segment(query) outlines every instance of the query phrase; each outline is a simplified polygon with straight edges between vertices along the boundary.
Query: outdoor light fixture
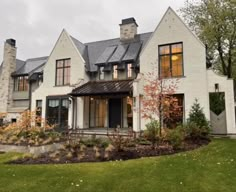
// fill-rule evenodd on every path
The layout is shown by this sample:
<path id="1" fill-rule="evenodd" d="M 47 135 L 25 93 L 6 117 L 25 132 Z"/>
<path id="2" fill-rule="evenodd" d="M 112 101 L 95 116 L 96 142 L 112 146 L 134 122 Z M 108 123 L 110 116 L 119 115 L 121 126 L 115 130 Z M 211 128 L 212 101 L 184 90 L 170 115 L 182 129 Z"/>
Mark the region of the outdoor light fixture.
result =
<path id="1" fill-rule="evenodd" d="M 217 83 L 215 83 L 215 92 L 219 92 L 219 84 Z"/>

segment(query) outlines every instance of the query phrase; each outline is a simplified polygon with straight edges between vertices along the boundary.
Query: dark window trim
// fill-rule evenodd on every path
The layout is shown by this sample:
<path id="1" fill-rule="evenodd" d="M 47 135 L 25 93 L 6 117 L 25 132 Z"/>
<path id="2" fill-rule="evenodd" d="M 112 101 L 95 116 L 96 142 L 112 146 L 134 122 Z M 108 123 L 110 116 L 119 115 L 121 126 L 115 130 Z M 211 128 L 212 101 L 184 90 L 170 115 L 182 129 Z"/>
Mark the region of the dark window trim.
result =
<path id="1" fill-rule="evenodd" d="M 114 78 L 114 66 L 117 66 L 118 69 L 118 64 L 113 64 L 112 67 L 112 80 L 118 80 L 119 78 L 119 70 L 116 69 L 117 73 L 117 78 Z"/>
<path id="2" fill-rule="evenodd" d="M 47 107 L 49 103 L 49 100 L 52 99 L 58 99 L 59 101 L 59 105 L 58 116 L 58 120 L 59 124 L 61 121 L 61 115 L 60 115 L 62 100 L 64 99 L 68 99 L 69 101 L 69 96 L 65 95 L 60 95 L 56 96 L 48 96 L 46 97 L 46 101 L 45 106 L 46 104 L 45 108 L 45 112 L 46 116 L 45 117 L 47 118 L 44 118 L 48 121 L 47 119 L 49 113 L 48 111 L 48 107 Z"/>
<path id="3" fill-rule="evenodd" d="M 105 80 L 105 72 L 103 71 L 104 70 L 104 66 L 99 66 L 99 80 Z M 101 75 L 103 72 L 103 79 L 101 79 Z M 101 70 L 101 69 L 102 69 L 102 70 Z"/>
<path id="4" fill-rule="evenodd" d="M 27 75 L 21 75 L 19 76 L 14 76 L 14 88 L 13 90 L 18 92 L 22 92 L 29 91 L 29 76 Z M 23 78 L 23 90 L 19 90 L 20 84 L 20 78 Z M 17 88 L 16 86 L 17 83 Z"/>
<path id="5" fill-rule="evenodd" d="M 42 118 L 42 105 L 43 101 L 41 100 L 36 100 L 36 116 L 40 116 L 38 117 Z M 42 123 L 42 122 L 38 122 L 37 124 L 40 128 Z M 41 101 L 41 106 L 39 106 L 39 104 Z"/>
<path id="6" fill-rule="evenodd" d="M 134 74 L 133 75 L 134 71 L 133 63 L 129 62 L 131 63 L 126 63 L 125 69 L 126 71 L 126 78 L 129 79 L 133 79 L 134 77 L 133 78 Z M 131 64 L 131 77 L 128 77 L 128 65 Z"/>
<path id="7" fill-rule="evenodd" d="M 158 45 L 158 68 L 159 78 L 161 75 L 161 56 L 170 56 L 170 73 L 171 73 L 170 77 L 162 77 L 165 78 L 175 78 L 184 77 L 184 49 L 183 42 L 176 42 L 174 43 L 170 43 Z M 181 54 L 182 53 L 182 75 L 178 76 L 173 76 L 172 73 L 172 62 L 171 58 L 174 54 L 175 55 Z M 172 50 L 171 49 L 172 45 L 176 45 L 174 44 L 182 44 L 182 52 L 175 53 L 172 54 Z M 170 53 L 168 54 L 160 54 L 160 48 L 165 46 L 169 46 Z"/>
<path id="8" fill-rule="evenodd" d="M 56 60 L 56 65 L 55 66 L 56 70 L 54 71 L 56 71 L 55 80 L 55 86 L 66 86 L 70 85 L 70 81 L 69 84 L 65 84 L 64 82 L 65 78 L 64 74 L 65 76 L 65 68 L 71 68 L 71 58 L 66 58 L 64 59 L 60 59 Z M 62 85 L 57 85 L 57 69 L 64 69 L 63 70 L 63 77 L 62 75 L 63 78 Z M 63 67 L 60 67 L 58 68 L 57 65 L 59 61 L 63 61 Z M 70 60 L 70 66 L 65 66 L 65 60 Z M 71 73 L 70 76 L 71 78 Z"/>

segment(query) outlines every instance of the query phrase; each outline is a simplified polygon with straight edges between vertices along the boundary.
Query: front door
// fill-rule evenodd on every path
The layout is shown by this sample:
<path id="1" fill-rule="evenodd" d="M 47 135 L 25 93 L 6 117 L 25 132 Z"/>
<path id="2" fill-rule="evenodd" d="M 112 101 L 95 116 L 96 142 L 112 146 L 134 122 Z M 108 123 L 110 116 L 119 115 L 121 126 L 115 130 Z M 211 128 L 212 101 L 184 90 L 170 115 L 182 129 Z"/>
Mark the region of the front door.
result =
<path id="1" fill-rule="evenodd" d="M 112 128 L 117 128 L 118 126 L 121 127 L 122 121 L 121 123 L 122 111 L 122 102 L 121 98 L 111 98 L 113 99 L 109 99 L 109 127 Z"/>

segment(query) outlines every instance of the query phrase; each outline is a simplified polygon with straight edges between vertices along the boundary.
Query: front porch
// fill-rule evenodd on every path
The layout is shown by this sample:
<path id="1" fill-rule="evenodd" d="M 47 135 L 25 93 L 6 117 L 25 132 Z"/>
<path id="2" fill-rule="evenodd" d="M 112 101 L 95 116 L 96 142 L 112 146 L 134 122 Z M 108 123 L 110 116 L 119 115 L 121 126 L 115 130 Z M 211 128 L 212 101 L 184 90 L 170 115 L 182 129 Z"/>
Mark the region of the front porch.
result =
<path id="1" fill-rule="evenodd" d="M 119 129 L 121 134 L 127 134 L 131 131 L 136 131 L 133 129 L 134 125 L 134 118 L 136 111 L 133 110 L 134 106 L 133 89 L 133 80 L 120 80 L 116 81 L 109 81 L 89 82 L 73 90 L 71 94 L 71 112 L 70 116 L 72 117 L 71 124 L 71 131 L 81 133 L 88 135 L 106 135 L 112 133 L 117 129 Z"/>

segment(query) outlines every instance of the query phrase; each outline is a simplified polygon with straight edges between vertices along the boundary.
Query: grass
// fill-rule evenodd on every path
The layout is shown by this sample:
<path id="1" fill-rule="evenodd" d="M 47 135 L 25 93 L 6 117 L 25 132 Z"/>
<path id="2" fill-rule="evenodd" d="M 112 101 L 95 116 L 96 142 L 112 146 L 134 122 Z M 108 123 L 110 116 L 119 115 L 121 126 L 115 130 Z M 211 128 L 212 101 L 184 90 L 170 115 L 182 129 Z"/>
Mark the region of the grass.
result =
<path id="1" fill-rule="evenodd" d="M 19 154 L 9 153 L 0 155 L 0 192 L 26 192 L 30 191 L 37 192 L 58 192 L 62 191 L 71 192 L 77 191 L 84 192 L 103 192 L 107 191 L 112 192 L 126 192 L 133 191 L 137 192 L 141 191 L 146 192 L 156 191 L 160 192 L 164 191 L 175 192 L 229 192 L 236 191 L 236 140 L 224 139 L 215 139 L 209 145 L 190 152 L 181 153 L 174 155 L 150 158 L 146 158 L 135 160 L 98 163 L 67 164 L 61 165 L 52 164 L 50 165 L 8 165 L 3 163 L 20 155 Z"/>

